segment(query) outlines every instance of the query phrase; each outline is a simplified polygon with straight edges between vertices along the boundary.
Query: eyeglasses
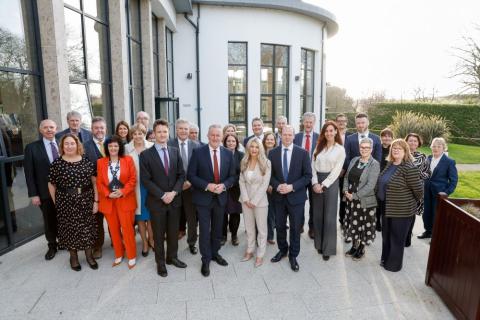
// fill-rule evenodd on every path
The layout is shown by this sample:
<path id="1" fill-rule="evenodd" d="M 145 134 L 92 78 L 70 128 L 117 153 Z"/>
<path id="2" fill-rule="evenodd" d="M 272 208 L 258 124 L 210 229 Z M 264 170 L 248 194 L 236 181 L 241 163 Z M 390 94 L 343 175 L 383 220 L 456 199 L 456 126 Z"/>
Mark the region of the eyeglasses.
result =
<path id="1" fill-rule="evenodd" d="M 361 150 L 367 150 L 371 149 L 371 147 L 360 147 Z"/>

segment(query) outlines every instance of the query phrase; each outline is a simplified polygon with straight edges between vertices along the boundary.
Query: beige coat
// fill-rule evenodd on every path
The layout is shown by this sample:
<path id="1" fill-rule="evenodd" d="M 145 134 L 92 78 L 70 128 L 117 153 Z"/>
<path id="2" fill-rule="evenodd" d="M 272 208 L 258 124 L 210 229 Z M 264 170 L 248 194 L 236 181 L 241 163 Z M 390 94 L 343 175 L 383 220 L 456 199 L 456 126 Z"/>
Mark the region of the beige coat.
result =
<path id="1" fill-rule="evenodd" d="M 137 215 L 141 215 L 141 203 L 140 182 L 140 177 L 139 156 L 134 148 L 134 144 L 133 139 L 131 142 L 125 145 L 125 154 L 130 156 L 133 158 L 138 177 L 135 192 L 138 205 L 136 210 L 135 213 Z M 146 140 L 144 141 L 145 145 L 145 149 L 152 147 L 154 143 Z"/>
<path id="2" fill-rule="evenodd" d="M 249 168 L 245 171 L 240 173 L 239 181 L 240 189 L 240 196 L 239 201 L 242 203 L 249 201 L 257 207 L 268 207 L 267 189 L 269 185 L 270 181 L 271 171 L 271 165 L 269 160 L 267 160 L 267 169 L 264 176 L 261 172 L 258 163 L 255 167 L 252 174 L 248 174 Z"/>

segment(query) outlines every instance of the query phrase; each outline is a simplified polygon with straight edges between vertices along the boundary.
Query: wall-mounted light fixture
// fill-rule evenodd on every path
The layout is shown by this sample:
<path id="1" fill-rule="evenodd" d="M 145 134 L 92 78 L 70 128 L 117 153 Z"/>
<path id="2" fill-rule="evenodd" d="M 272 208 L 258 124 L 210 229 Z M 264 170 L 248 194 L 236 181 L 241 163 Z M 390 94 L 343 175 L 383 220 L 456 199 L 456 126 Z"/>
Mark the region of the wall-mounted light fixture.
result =
<path id="1" fill-rule="evenodd" d="M 194 78 L 193 77 L 192 73 L 187 73 L 186 78 L 190 80 L 190 79 Z"/>
<path id="2" fill-rule="evenodd" d="M 294 79 L 296 80 L 294 81 L 299 81 L 300 80 L 300 76 L 298 75 L 297 76 L 296 75 Z"/>

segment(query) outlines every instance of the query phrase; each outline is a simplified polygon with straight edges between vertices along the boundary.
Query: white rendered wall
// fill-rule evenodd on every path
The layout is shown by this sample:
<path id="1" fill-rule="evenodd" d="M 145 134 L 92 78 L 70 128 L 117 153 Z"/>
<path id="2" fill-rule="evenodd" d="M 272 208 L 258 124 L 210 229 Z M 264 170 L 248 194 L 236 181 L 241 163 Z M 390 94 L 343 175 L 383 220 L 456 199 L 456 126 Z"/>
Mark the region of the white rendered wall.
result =
<path id="1" fill-rule="evenodd" d="M 208 126 L 213 123 L 227 124 L 228 120 L 228 41 L 248 41 L 248 127 L 251 134 L 251 119 L 260 114 L 260 49 L 261 43 L 277 44 L 290 46 L 289 116 L 289 121 L 298 129 L 302 110 L 300 103 L 300 81 L 295 81 L 295 76 L 301 75 L 301 48 L 315 50 L 315 68 L 314 109 L 316 114 L 320 115 L 321 66 L 322 32 L 323 23 L 307 16 L 285 11 L 266 9 L 218 6 L 200 6 L 200 69 L 201 91 L 201 124 L 202 138 L 205 139 Z M 197 114 L 195 60 L 195 38 L 194 29 L 183 16 L 177 15 L 177 31 L 174 35 L 174 51 L 175 95 L 180 98 L 180 116 L 197 124 Z M 194 16 L 190 18 L 196 22 L 196 6 L 194 6 Z M 192 73 L 193 79 L 186 79 L 187 73 Z"/>

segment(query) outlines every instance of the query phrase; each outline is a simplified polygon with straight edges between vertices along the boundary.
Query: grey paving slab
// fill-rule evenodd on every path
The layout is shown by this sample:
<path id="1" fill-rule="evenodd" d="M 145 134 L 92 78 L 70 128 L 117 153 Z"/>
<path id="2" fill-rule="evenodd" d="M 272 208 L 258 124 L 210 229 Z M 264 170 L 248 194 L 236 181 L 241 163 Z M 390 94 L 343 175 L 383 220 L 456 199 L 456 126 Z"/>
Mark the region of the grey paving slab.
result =
<path id="1" fill-rule="evenodd" d="M 180 301 L 203 300 L 214 299 L 214 293 L 212 281 L 211 279 L 204 279 L 200 280 L 196 280 L 180 282 L 170 283 L 159 283 L 158 297 L 157 302 L 162 303 L 172 301 Z"/>
<path id="2" fill-rule="evenodd" d="M 213 287 L 215 298 L 226 298 L 248 296 L 267 294 L 269 293 L 269 291 L 263 277 L 258 275 L 254 275 L 249 278 L 214 279 L 212 279 L 213 283 Z"/>
<path id="3" fill-rule="evenodd" d="M 88 310 L 97 304 L 101 290 L 92 288 L 87 288 L 82 290 L 58 289 L 53 288 L 46 291 L 35 305 L 30 312 L 31 314 L 48 315 L 53 315 L 55 316 L 60 314 L 67 310 L 77 311 L 78 310 Z"/>
<path id="4" fill-rule="evenodd" d="M 203 300 L 187 301 L 187 320 L 221 320 L 225 319 L 234 320 L 249 320 L 250 318 L 245 301 L 241 296 L 236 298 L 232 298 L 208 300 Z"/>
<path id="5" fill-rule="evenodd" d="M 245 299 L 250 317 L 250 319 L 305 319 L 309 313 L 302 301 L 297 295 L 290 293 L 280 293 L 274 294 L 245 297 Z"/>

